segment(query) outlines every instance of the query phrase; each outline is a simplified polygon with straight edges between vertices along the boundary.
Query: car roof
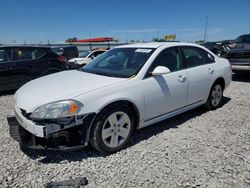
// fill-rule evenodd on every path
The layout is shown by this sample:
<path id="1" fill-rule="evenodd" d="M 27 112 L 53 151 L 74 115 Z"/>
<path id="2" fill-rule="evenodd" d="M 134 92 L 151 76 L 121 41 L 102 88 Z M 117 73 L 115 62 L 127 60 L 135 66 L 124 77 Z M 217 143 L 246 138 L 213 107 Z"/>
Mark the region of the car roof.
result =
<path id="1" fill-rule="evenodd" d="M 151 42 L 147 43 L 140 43 L 128 44 L 116 47 L 114 48 L 158 48 L 162 46 L 165 47 L 183 46 L 191 46 L 200 47 L 202 46 L 193 43 L 177 42 Z"/>

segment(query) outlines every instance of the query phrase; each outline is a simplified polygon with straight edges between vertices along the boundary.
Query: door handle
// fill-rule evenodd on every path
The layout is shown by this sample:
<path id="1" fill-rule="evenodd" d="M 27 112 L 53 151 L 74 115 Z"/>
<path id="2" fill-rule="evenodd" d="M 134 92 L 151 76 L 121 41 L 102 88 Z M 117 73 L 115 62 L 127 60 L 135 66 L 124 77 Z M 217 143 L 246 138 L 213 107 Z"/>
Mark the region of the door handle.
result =
<path id="1" fill-rule="evenodd" d="M 208 68 L 208 72 L 209 74 L 213 74 L 214 73 L 214 69 L 210 68 Z"/>
<path id="2" fill-rule="evenodd" d="M 178 81 L 181 82 L 185 82 L 186 81 L 186 77 L 182 75 L 179 75 L 178 77 Z"/>

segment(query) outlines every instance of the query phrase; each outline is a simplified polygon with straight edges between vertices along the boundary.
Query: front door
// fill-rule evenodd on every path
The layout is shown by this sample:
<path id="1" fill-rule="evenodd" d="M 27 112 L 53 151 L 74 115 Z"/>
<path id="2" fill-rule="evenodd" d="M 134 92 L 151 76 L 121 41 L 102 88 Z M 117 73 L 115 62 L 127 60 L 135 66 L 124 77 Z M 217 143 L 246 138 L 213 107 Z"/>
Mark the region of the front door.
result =
<path id="1" fill-rule="evenodd" d="M 181 57 L 179 49 L 175 47 L 176 48 L 171 48 L 163 50 L 157 57 L 150 67 L 148 72 L 144 80 L 142 81 L 145 95 L 145 104 L 144 117 L 144 121 L 148 121 L 154 118 L 162 116 L 179 109 L 184 107 L 186 105 L 187 87 L 187 73 L 181 61 Z M 153 76 L 149 74 L 158 66 L 164 66 L 170 69 L 171 72 L 167 74 L 157 76 Z"/>

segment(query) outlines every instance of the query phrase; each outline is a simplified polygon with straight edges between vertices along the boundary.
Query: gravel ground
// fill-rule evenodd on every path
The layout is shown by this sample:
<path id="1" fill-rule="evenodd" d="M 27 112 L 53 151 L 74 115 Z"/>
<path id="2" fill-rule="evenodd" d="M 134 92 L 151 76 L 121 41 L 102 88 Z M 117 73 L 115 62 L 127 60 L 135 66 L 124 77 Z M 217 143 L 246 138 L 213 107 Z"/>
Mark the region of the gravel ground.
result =
<path id="1" fill-rule="evenodd" d="M 0 96 L 0 154 L 0 187 L 41 187 L 47 183 L 53 181 L 63 181 L 71 178 L 86 177 L 89 181 L 87 187 L 182 187 L 250 187 L 250 79 L 241 78 L 237 78 L 225 92 L 224 103 L 222 107 L 214 111 L 207 111 L 202 108 L 195 109 L 171 119 L 141 130 L 137 131 L 134 136 L 129 147 L 113 155 L 103 155 L 88 147 L 83 150 L 72 152 L 60 152 L 36 153 L 29 151 L 22 151 L 17 142 L 10 138 L 8 131 L 8 126 L 6 120 L 6 115 L 12 114 L 13 95 L 9 94 L 4 94 Z"/>

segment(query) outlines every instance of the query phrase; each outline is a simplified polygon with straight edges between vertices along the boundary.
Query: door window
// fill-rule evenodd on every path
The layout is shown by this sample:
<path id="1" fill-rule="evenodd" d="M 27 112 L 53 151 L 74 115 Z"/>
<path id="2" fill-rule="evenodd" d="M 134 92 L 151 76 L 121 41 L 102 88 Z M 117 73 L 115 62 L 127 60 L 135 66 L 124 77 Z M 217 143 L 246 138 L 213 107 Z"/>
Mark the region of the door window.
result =
<path id="1" fill-rule="evenodd" d="M 183 47 L 182 50 L 183 50 L 184 60 L 186 64 L 187 68 L 190 68 L 206 64 L 206 59 L 203 54 L 201 50 L 197 48 L 193 47 Z"/>
<path id="2" fill-rule="evenodd" d="M 27 49 L 25 48 L 21 48 L 19 49 L 15 49 L 14 53 L 15 55 L 15 59 L 18 60 L 30 60 L 37 59 L 44 55 L 46 51 L 43 49 L 36 48 L 32 49 L 28 48 Z"/>
<path id="3" fill-rule="evenodd" d="M 170 48 L 162 51 L 157 57 L 153 63 L 149 70 L 149 73 L 153 71 L 157 66 L 164 66 L 168 68 L 171 72 L 177 71 L 183 69 L 183 66 L 181 61 L 180 54 L 178 48 Z"/>
<path id="4" fill-rule="evenodd" d="M 0 50 L 0 64 L 5 63 L 10 61 L 10 55 L 7 50 L 1 49 Z"/>
<path id="5" fill-rule="evenodd" d="M 214 63 L 215 61 L 215 57 L 209 53 L 205 51 L 204 52 L 204 53 L 207 59 L 207 63 Z"/>

